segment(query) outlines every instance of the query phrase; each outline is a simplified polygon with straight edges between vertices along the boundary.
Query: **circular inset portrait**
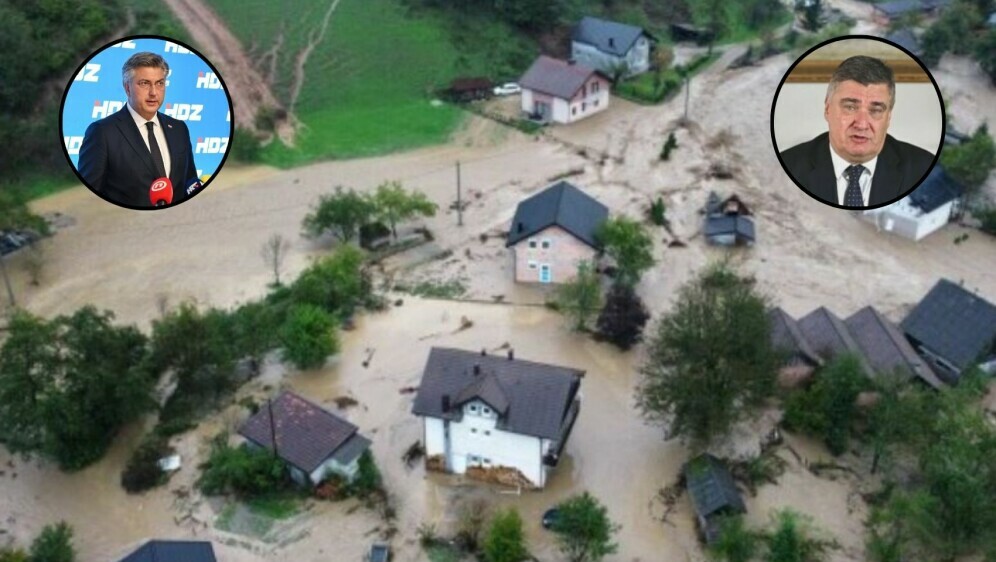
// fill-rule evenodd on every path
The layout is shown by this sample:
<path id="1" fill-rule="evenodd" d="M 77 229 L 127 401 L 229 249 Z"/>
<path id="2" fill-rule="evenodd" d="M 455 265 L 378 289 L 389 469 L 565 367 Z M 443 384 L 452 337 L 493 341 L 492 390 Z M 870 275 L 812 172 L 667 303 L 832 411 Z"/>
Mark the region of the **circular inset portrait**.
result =
<path id="1" fill-rule="evenodd" d="M 942 146 L 945 114 L 940 92 L 933 78 L 919 60 L 900 47 L 886 40 L 869 36 L 851 36 L 832 39 L 809 50 L 792 65 L 779 86 L 772 104 L 771 131 L 774 148 L 786 173 L 806 194 L 831 206 L 848 209 L 872 209 L 893 203 L 909 194 L 924 180 L 937 161 Z"/>
<path id="2" fill-rule="evenodd" d="M 106 201 L 131 209 L 153 209 L 178 205 L 204 190 L 224 164 L 234 128 L 231 100 L 221 76 L 210 62 L 190 47 L 176 40 L 158 36 L 133 36 L 105 45 L 81 64 L 63 95 L 60 123 L 64 151 L 75 173 L 88 188 Z"/>

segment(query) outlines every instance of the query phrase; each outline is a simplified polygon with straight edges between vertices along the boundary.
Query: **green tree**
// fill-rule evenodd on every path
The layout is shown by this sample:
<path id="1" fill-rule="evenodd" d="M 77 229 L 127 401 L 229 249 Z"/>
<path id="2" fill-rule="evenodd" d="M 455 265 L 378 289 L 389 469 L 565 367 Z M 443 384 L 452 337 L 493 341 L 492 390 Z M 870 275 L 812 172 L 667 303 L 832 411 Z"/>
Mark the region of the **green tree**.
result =
<path id="1" fill-rule="evenodd" d="M 185 302 L 161 318 L 152 322 L 152 333 L 150 349 L 151 361 L 159 372 L 174 369 L 178 385 L 175 393 L 200 396 L 207 398 L 217 398 L 232 387 L 232 375 L 237 357 L 235 329 L 230 315 L 222 310 L 211 308 L 201 312 L 193 303 Z"/>
<path id="2" fill-rule="evenodd" d="M 822 11 L 823 13 L 822 0 L 813 0 L 803 8 L 804 12 L 804 24 L 805 29 L 811 32 L 817 32 L 823 24 Z"/>
<path id="3" fill-rule="evenodd" d="M 358 466 L 356 475 L 350 486 L 350 492 L 359 497 L 364 498 L 375 492 L 382 489 L 382 477 L 371 452 L 368 449 L 363 452 L 358 460 Z"/>
<path id="4" fill-rule="evenodd" d="M 27 553 L 21 549 L 7 548 L 0 548 L 0 562 L 31 562 Z"/>
<path id="5" fill-rule="evenodd" d="M 570 562 L 598 562 L 608 555 L 616 552 L 618 545 L 611 540 L 619 528 L 609 519 L 606 508 L 587 491 L 582 494 L 572 496 L 558 506 L 559 512 L 552 529 L 556 534 L 560 549 Z"/>
<path id="6" fill-rule="evenodd" d="M 335 320 L 326 312 L 316 306 L 304 304 L 296 306 L 290 310 L 287 318 L 279 333 L 279 337 L 283 347 L 283 358 L 292 363 L 300 370 L 321 367 L 327 358 L 338 351 L 338 343 Z"/>
<path id="7" fill-rule="evenodd" d="M 991 28 L 986 32 L 980 36 L 976 43 L 975 52 L 975 57 L 978 61 L 981 67 L 987 74 L 990 78 L 991 82 L 996 86 L 996 28 Z"/>
<path id="8" fill-rule="evenodd" d="M 232 312 L 233 346 L 237 357 L 248 357 L 257 363 L 261 361 L 265 354 L 277 346 L 277 340 L 276 335 L 282 320 L 276 308 L 265 301 L 251 301 L 240 306 Z"/>
<path id="9" fill-rule="evenodd" d="M 669 160 L 671 152 L 678 147 L 674 133 L 675 132 L 670 132 L 663 146 L 659 156 L 660 160 L 665 161 Z"/>
<path id="10" fill-rule="evenodd" d="M 251 449 L 245 446 L 232 447 L 227 444 L 228 434 L 223 432 L 214 439 L 209 459 L 199 467 L 202 471 L 196 485 L 206 495 L 217 495 L 233 493 L 243 497 L 251 497 L 274 493 L 288 486 L 287 471 L 283 462 L 271 451 L 263 449 Z"/>
<path id="11" fill-rule="evenodd" d="M 55 525 L 46 525 L 32 543 L 30 551 L 30 562 L 75 562 L 76 554 L 72 544 L 73 530 L 66 522 L 62 521 Z"/>
<path id="12" fill-rule="evenodd" d="M 376 215 L 390 226 L 393 238 L 397 239 L 396 223 L 420 216 L 434 216 L 438 206 L 429 200 L 423 193 L 416 191 L 410 193 L 405 191 L 400 182 L 393 181 L 384 183 L 378 186 L 373 196 L 373 201 L 376 211 Z"/>
<path id="13" fill-rule="evenodd" d="M 670 312 L 661 318 L 647 347 L 647 358 L 641 370 L 643 376 L 637 390 L 637 403 L 647 418 L 668 423 L 670 434 L 689 437 L 695 445 L 705 445 L 715 437 L 724 434 L 734 423 L 758 410 L 774 390 L 777 356 L 770 343 L 767 300 L 756 292 L 753 278 L 741 277 L 722 263 L 706 269 L 679 290 L 677 301 Z"/>
<path id="14" fill-rule="evenodd" d="M 884 460 L 891 460 L 894 448 L 921 443 L 923 434 L 922 428 L 928 426 L 932 417 L 924 391 L 914 387 L 910 388 L 904 375 L 898 372 L 888 376 L 880 376 L 876 389 L 878 398 L 869 411 L 864 434 L 872 450 L 871 474 L 876 474 Z"/>
<path id="15" fill-rule="evenodd" d="M 483 546 L 484 558 L 486 562 L 520 562 L 529 557 L 522 526 L 522 521 L 518 511 L 511 507 L 506 510 L 497 512 L 492 520 L 486 535 Z"/>
<path id="16" fill-rule="evenodd" d="M 719 533 L 716 541 L 710 547 L 711 554 L 719 560 L 727 562 L 749 562 L 760 550 L 760 542 L 762 537 L 757 533 L 747 529 L 742 515 L 730 515 L 722 518 L 719 524 Z"/>
<path id="17" fill-rule="evenodd" d="M 344 190 L 342 186 L 336 186 L 334 194 L 325 194 L 320 197 L 318 202 L 303 220 L 302 225 L 305 235 L 309 237 L 318 237 L 328 231 L 341 242 L 346 243 L 352 241 L 357 235 L 361 226 L 368 223 L 373 218 L 376 208 L 371 198 L 352 189 Z"/>
<path id="18" fill-rule="evenodd" d="M 813 537 L 814 532 L 811 521 L 807 518 L 787 509 L 778 512 L 774 515 L 773 522 L 774 528 L 767 537 L 767 553 L 765 557 L 765 562 L 820 562 L 826 558 L 827 544 Z"/>
<path id="19" fill-rule="evenodd" d="M 862 363 L 856 355 L 844 354 L 837 357 L 816 375 L 816 382 L 808 389 L 795 393 L 789 398 L 785 411 L 785 422 L 787 426 L 806 431 L 823 439 L 832 453 L 837 456 L 846 451 L 852 427 L 857 417 L 856 401 L 858 394 L 869 386 Z"/>
<path id="20" fill-rule="evenodd" d="M 643 273 L 654 265 L 653 250 L 653 242 L 643 225 L 636 221 L 621 216 L 604 222 L 596 232 L 596 238 L 608 256 L 614 260 L 618 271 L 617 279 L 621 283 L 634 286 L 638 283 Z"/>
<path id="21" fill-rule="evenodd" d="M 612 343 L 623 350 L 628 350 L 642 338 L 642 332 L 650 316 L 643 302 L 631 286 L 617 283 L 612 285 L 606 298 L 606 302 L 597 320 L 597 331 L 599 337 Z"/>
<path id="22" fill-rule="evenodd" d="M 587 329 L 588 320 L 598 311 L 602 301 L 600 276 L 588 261 L 582 261 L 578 263 L 575 278 L 558 288 L 556 296 L 557 307 L 573 320 L 575 330 L 582 331 Z"/>
<path id="23" fill-rule="evenodd" d="M 933 66 L 937 64 L 944 53 L 949 52 L 956 54 L 970 54 L 974 42 L 964 39 L 972 35 L 984 22 L 982 16 L 976 7 L 967 2 L 955 2 L 942 12 L 941 16 L 924 33 L 921 43 L 923 53 L 921 58 L 929 65 Z"/>
<path id="24" fill-rule="evenodd" d="M 341 246 L 330 256 L 318 260 L 303 272 L 291 286 L 289 294 L 292 302 L 298 304 L 308 304 L 317 306 L 330 313 L 343 317 L 350 315 L 370 294 L 370 282 L 362 269 L 363 263 L 363 252 L 353 246 Z"/>
<path id="25" fill-rule="evenodd" d="M 49 322 L 21 313 L 12 318 L 9 336 L 0 354 L 0 435 L 12 450 L 39 453 L 56 461 L 63 469 L 78 470 L 102 456 L 119 428 L 153 406 L 151 395 L 154 379 L 145 361 L 146 339 L 134 326 L 119 327 L 111 326 L 112 312 L 99 313 L 88 305 L 70 316 L 61 316 Z"/>
<path id="26" fill-rule="evenodd" d="M 983 185 L 989 174 L 996 166 L 996 144 L 990 135 L 984 122 L 975 132 L 969 140 L 959 146 L 946 147 L 942 153 L 941 162 L 948 174 L 963 185 L 969 193 L 975 193 Z"/>

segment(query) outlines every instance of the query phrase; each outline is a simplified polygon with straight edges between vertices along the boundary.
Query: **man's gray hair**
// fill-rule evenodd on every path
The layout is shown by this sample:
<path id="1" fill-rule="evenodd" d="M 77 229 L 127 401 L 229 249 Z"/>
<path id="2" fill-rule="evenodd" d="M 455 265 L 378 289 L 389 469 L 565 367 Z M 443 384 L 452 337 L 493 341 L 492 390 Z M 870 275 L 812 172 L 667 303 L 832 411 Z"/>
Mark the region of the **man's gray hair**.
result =
<path id="1" fill-rule="evenodd" d="M 140 52 L 129 57 L 122 67 L 122 74 L 123 82 L 128 82 L 132 79 L 135 69 L 141 67 L 145 67 L 162 68 L 167 75 L 169 74 L 169 65 L 162 56 L 151 52 Z"/>
<path id="2" fill-rule="evenodd" d="M 829 83 L 826 98 L 827 102 L 831 99 L 838 84 L 848 80 L 854 81 L 865 86 L 872 84 L 886 84 L 889 90 L 890 98 L 890 109 L 895 105 L 895 81 L 892 69 L 881 60 L 873 57 L 865 56 L 853 56 L 843 61 L 834 72 Z"/>

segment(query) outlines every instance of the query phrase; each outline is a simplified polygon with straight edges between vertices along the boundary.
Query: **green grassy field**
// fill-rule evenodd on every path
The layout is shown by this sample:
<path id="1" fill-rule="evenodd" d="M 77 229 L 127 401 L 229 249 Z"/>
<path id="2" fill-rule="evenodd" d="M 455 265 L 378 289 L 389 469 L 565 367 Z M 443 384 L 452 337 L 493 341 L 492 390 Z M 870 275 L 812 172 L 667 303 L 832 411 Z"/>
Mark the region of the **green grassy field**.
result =
<path id="1" fill-rule="evenodd" d="M 305 67 L 305 78 L 294 111 L 303 126 L 292 150 L 277 141 L 262 149 L 263 162 L 285 167 L 320 159 L 365 156 L 443 142 L 463 118 L 464 113 L 450 106 L 431 106 L 432 90 L 445 85 L 456 75 L 481 73 L 487 63 L 482 55 L 469 55 L 454 48 L 445 25 L 431 17 L 409 17 L 396 0 L 342 0 L 334 14 L 323 40 L 314 48 Z M 277 38 L 283 36 L 273 83 L 276 96 L 287 104 L 293 84 L 294 58 L 320 26 L 329 2 L 313 0 L 297 2 L 293 14 L 270 1 L 211 0 L 212 5 L 255 58 L 270 50 Z"/>

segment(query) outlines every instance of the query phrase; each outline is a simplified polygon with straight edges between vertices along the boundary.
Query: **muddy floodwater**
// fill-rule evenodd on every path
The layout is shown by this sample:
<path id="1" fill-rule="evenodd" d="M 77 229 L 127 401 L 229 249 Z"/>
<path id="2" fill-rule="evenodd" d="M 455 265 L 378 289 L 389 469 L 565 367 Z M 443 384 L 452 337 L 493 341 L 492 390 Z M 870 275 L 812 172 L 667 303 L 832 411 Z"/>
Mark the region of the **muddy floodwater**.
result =
<path id="1" fill-rule="evenodd" d="M 426 560 L 417 542 L 417 527 L 428 522 L 444 534 L 455 532 L 460 505 L 481 497 L 494 507 L 516 506 L 524 520 L 531 550 L 542 560 L 560 560 L 553 537 L 538 524 L 544 510 L 570 495 L 588 490 L 606 505 L 611 519 L 619 525 L 619 552 L 609 560 L 704 560 L 695 532 L 690 503 L 684 496 L 662 522 L 664 505 L 657 497 L 659 489 L 673 482 L 689 452 L 677 440 L 664 441 L 661 428 L 645 424 L 633 407 L 639 353 L 623 353 L 568 330 L 561 316 L 543 308 L 406 299 L 402 306 L 360 317 L 355 330 L 343 333 L 342 352 L 325 369 L 296 373 L 271 359 L 261 377 L 240 390 L 240 395 L 262 396 L 287 387 L 335 411 L 334 398 L 349 395 L 359 403 L 339 412 L 373 440 L 373 451 L 397 509 L 397 534 L 392 541 L 400 561 Z M 118 485 L 120 471 L 141 434 L 139 426 L 124 431 L 105 458 L 85 471 L 68 475 L 38 461 L 26 462 L 0 452 L 1 545 L 9 535 L 24 545 L 45 524 L 64 518 L 76 528 L 76 541 L 83 561 L 114 560 L 147 538 L 206 538 L 216 542 L 222 560 L 357 560 L 385 526 L 377 513 L 351 502 L 306 502 L 303 510 L 264 542 L 214 528 L 223 501 L 203 499 L 190 489 L 197 475 L 196 465 L 206 454 L 206 440 L 221 430 L 233 428 L 248 415 L 242 407 L 232 406 L 175 441 L 185 463 L 167 486 L 141 496 L 127 496 Z M 517 491 L 426 472 L 420 463 L 409 470 L 400 457 L 422 435 L 421 422 L 410 414 L 413 395 L 400 390 L 417 384 L 431 346 L 447 346 L 500 353 L 509 345 L 518 358 L 566 365 L 587 371 L 582 384 L 582 410 L 560 465 L 543 491 Z M 747 500 L 752 522 L 765 523 L 769 511 L 789 505 L 812 516 L 848 548 L 835 556 L 841 560 L 860 560 L 860 514 L 853 514 L 846 483 L 819 481 L 801 467 L 791 467 L 785 478 L 791 489 L 771 485 Z"/>

